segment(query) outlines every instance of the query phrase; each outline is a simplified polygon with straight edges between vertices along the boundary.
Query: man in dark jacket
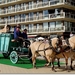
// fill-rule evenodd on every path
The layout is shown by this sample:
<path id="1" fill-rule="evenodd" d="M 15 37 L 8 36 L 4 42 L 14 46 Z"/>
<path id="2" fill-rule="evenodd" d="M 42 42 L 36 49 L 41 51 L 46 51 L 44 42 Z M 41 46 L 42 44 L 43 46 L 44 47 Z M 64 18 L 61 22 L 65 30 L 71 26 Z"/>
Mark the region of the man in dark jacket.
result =
<path id="1" fill-rule="evenodd" d="M 24 39 L 28 39 L 27 33 L 27 29 L 24 29 L 22 35 L 22 36 Z"/>
<path id="2" fill-rule="evenodd" d="M 16 27 L 16 30 L 14 36 L 15 41 L 19 41 L 21 46 L 22 46 L 23 42 L 23 38 L 20 30 L 20 27 Z"/>
<path id="3" fill-rule="evenodd" d="M 30 41 L 28 40 L 27 29 L 24 29 L 22 35 L 22 36 L 25 41 L 25 47 L 29 47 L 27 46 L 30 45 Z"/>

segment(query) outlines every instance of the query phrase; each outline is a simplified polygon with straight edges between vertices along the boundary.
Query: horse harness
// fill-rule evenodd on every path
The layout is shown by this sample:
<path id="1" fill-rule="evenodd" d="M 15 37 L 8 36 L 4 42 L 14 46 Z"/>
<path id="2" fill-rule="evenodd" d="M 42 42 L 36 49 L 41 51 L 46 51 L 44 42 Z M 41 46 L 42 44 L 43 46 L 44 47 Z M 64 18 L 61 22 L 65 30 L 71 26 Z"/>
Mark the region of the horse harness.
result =
<path id="1" fill-rule="evenodd" d="M 66 44 L 68 45 L 64 47 L 66 48 L 63 49 L 63 45 L 60 45 L 59 48 L 61 49 L 59 53 L 58 51 L 57 54 L 61 53 L 64 54 L 62 52 L 70 51 L 68 50 L 71 49 L 68 39 L 66 41 L 65 39 Z M 63 42 L 61 43 L 64 43 L 64 40 Z"/>
<path id="2" fill-rule="evenodd" d="M 45 43 L 43 42 L 41 43 L 40 43 L 37 50 L 36 49 L 36 53 L 39 53 L 40 51 L 44 51 L 44 55 L 46 55 L 45 51 L 48 49 L 50 49 L 50 46 L 46 48 L 45 47 L 46 43 L 44 46 L 44 49 L 40 50 L 39 51 L 39 46 L 40 48 L 41 44 Z"/>

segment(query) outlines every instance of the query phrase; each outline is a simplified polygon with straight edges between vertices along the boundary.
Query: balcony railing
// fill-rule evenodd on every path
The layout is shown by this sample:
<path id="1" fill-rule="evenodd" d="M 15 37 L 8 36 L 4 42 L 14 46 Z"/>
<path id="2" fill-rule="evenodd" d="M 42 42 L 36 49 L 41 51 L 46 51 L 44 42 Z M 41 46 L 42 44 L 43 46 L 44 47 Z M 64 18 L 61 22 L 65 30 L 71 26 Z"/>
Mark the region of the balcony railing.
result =
<path id="1" fill-rule="evenodd" d="M 11 1 L 7 0 L 1 0 L 0 3 L 0 4 L 4 4 L 17 1 L 18 0 L 9 0 Z"/>
<path id="2" fill-rule="evenodd" d="M 37 29 L 34 29 L 28 30 L 28 33 L 42 33 L 55 32 L 64 32 L 65 30 L 65 26 L 60 26 L 62 27 L 57 27 L 45 29 L 41 28 Z"/>
<path id="3" fill-rule="evenodd" d="M 19 17 L 15 19 L 15 17 L 11 17 L 11 19 L 3 20 L 5 19 L 0 20 L 0 24 L 4 24 L 4 26 L 7 22 L 7 24 L 11 24 L 14 23 L 12 24 L 21 23 L 24 22 L 22 23 L 32 22 L 32 23 L 36 21 L 37 22 L 43 21 L 41 22 L 46 21 L 48 21 L 54 19 L 64 18 L 68 18 L 72 19 L 70 18 L 75 19 L 75 15 L 73 14 L 71 14 L 63 12 L 61 13 L 56 14 L 52 13 L 54 14 L 49 14 L 36 16 L 34 17 L 35 16 L 31 17 L 24 17 L 26 18 Z"/>
<path id="4" fill-rule="evenodd" d="M 75 19 L 75 14 L 69 13 L 65 13 L 65 17 L 70 18 L 71 18 Z"/>
<path id="5" fill-rule="evenodd" d="M 67 0 L 66 2 L 63 0 L 54 0 L 52 1 L 43 2 L 39 2 L 36 4 L 29 5 L 25 6 L 21 6 L 21 4 L 18 9 L 18 7 L 16 8 L 12 6 L 11 9 L 6 8 L 8 9 L 6 10 L 2 9 L 0 12 L 0 14 L 10 14 L 11 12 L 11 15 L 14 11 L 14 13 L 26 11 L 36 9 L 47 7 L 49 7 L 55 5 L 62 4 L 60 3 L 64 4 L 67 3 L 65 4 L 69 4 L 69 2 Z M 70 4 L 75 6 L 75 2 L 70 1 L 70 3 Z M 17 0 L 12 0 L 15 1 Z"/>
<path id="6" fill-rule="evenodd" d="M 6 20 L 6 21 L 2 19 L 2 21 L 0 21 L 0 24 L 6 24 L 4 23 L 10 24 L 14 23 L 13 24 L 20 22 L 18 23 L 22 22 L 26 22 L 24 23 L 29 22 L 40 21 L 40 20 L 44 21 L 42 20 L 49 20 L 59 18 L 65 18 L 65 13 L 63 12 L 64 13 L 53 14 L 55 13 L 51 14 L 41 15 L 33 17 L 29 17 L 21 18 L 19 17 L 15 19 L 14 17 L 12 18 L 11 16 L 11 19 Z"/>
<path id="7" fill-rule="evenodd" d="M 75 15 L 73 14 L 71 14 L 63 12 L 61 13 L 56 14 L 52 13 L 54 14 L 49 14 L 36 16 L 34 17 L 35 16 L 31 17 L 24 17 L 26 18 L 19 17 L 15 19 L 15 17 L 11 17 L 11 19 L 3 20 L 5 19 L 0 20 L 0 24 L 5 24 L 3 25 L 7 24 L 5 23 L 10 24 L 14 23 L 13 24 L 20 23 L 24 22 L 22 23 L 32 22 L 32 23 L 36 21 L 38 21 L 36 22 L 42 21 L 42 22 L 46 20 L 48 21 L 52 19 L 66 18 L 70 18 L 75 19 Z"/>

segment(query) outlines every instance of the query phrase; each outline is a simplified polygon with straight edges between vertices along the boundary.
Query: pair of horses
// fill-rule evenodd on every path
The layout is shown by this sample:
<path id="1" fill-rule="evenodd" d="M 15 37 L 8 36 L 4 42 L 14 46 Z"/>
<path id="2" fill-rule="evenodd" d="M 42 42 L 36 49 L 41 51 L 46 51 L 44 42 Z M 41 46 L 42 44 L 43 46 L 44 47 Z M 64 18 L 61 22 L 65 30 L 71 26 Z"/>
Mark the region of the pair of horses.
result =
<path id="1" fill-rule="evenodd" d="M 66 64 L 66 69 L 68 69 L 68 58 L 71 58 L 71 64 L 70 65 L 71 69 L 73 69 L 72 64 L 72 63 L 75 58 L 75 52 L 73 51 L 75 48 L 75 39 L 74 41 L 75 37 L 75 36 L 72 37 L 68 39 L 68 44 L 64 45 L 66 44 L 62 45 L 61 40 L 60 38 L 56 38 L 56 37 L 51 39 L 50 41 L 49 39 L 49 43 L 45 43 L 42 41 L 37 41 L 33 43 L 31 43 L 30 47 L 32 54 L 32 59 L 33 67 L 36 67 L 35 63 L 36 65 L 36 59 L 39 55 L 45 57 L 47 61 L 46 67 L 47 66 L 51 65 L 49 64 L 52 63 L 52 70 L 56 72 L 54 64 L 55 59 L 57 58 L 59 60 L 61 58 L 65 58 Z M 58 61 L 58 66 L 60 66 L 59 62 Z"/>

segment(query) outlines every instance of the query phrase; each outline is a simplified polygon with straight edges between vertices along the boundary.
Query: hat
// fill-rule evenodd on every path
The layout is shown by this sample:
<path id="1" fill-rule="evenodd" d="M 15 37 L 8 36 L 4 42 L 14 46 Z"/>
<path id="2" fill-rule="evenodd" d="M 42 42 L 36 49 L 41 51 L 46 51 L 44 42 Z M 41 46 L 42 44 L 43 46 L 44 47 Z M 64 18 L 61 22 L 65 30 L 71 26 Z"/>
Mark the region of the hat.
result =
<path id="1" fill-rule="evenodd" d="M 24 29 L 24 31 L 27 31 L 27 29 Z"/>
<path id="2" fill-rule="evenodd" d="M 22 28 L 19 26 L 15 27 L 18 28 Z"/>

